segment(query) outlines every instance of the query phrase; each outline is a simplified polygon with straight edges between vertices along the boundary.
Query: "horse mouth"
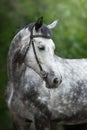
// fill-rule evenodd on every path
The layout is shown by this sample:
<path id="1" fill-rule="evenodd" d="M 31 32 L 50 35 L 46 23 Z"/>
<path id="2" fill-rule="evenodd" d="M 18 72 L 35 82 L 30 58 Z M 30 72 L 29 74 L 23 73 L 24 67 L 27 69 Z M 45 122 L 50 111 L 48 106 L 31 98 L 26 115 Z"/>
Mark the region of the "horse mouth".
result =
<path id="1" fill-rule="evenodd" d="M 59 87 L 62 82 L 62 80 L 59 80 L 61 81 L 56 84 L 55 83 L 51 84 L 49 84 L 46 80 L 46 87 L 49 89 L 55 89 Z"/>

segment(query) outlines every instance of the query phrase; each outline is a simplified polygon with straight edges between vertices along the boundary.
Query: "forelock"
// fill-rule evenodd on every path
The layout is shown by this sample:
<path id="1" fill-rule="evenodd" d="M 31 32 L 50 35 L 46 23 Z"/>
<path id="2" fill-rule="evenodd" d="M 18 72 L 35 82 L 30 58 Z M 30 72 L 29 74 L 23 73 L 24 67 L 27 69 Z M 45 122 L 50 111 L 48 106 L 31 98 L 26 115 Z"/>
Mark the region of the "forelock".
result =
<path id="1" fill-rule="evenodd" d="M 48 26 L 44 25 L 41 27 L 41 31 L 42 35 L 46 36 L 47 37 L 51 37 L 51 31 L 46 27 Z"/>
<path id="2" fill-rule="evenodd" d="M 39 31 L 41 31 L 41 34 L 46 37 L 51 37 L 51 32 L 47 27 L 45 24 L 43 24 Z M 35 23 L 31 23 L 27 25 L 26 24 L 25 28 L 28 28 L 31 33 L 32 27 L 33 27 Z"/>

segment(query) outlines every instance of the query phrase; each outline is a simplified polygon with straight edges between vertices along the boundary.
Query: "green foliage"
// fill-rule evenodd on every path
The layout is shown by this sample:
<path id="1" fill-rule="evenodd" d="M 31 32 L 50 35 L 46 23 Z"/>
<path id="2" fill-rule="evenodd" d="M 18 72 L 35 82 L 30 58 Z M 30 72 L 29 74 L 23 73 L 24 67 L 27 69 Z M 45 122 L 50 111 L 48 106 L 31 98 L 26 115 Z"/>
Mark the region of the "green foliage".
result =
<path id="1" fill-rule="evenodd" d="M 9 46 L 12 39 L 15 34 L 21 27 L 30 22 L 36 21 L 38 17 L 43 16 L 44 18 L 44 22 L 48 24 L 50 24 L 53 20 L 58 19 L 59 19 L 59 22 L 56 28 L 52 31 L 53 33 L 53 40 L 55 41 L 56 47 L 55 53 L 60 56 L 62 57 L 73 58 L 78 58 L 87 57 L 87 31 L 87 27 L 86 29 L 87 23 L 87 1 L 85 0 L 53 0 L 55 1 L 45 0 L 44 1 L 38 0 L 0 0 L 0 76 L 0 102 L 1 106 L 0 108 L 0 112 L 2 112 L 0 119 L 0 122 L 2 121 L 3 122 L 6 124 L 6 126 L 10 127 L 10 125 L 7 125 L 9 119 L 9 117 L 7 113 L 7 109 L 4 100 L 1 95 L 4 95 L 4 91 L 6 86 L 7 77 L 6 70 L 6 59 Z M 1 122 L 0 125 L 0 129 L 3 130 L 4 130 L 5 126 L 2 127 Z M 6 115 L 6 120 L 5 118 Z"/>

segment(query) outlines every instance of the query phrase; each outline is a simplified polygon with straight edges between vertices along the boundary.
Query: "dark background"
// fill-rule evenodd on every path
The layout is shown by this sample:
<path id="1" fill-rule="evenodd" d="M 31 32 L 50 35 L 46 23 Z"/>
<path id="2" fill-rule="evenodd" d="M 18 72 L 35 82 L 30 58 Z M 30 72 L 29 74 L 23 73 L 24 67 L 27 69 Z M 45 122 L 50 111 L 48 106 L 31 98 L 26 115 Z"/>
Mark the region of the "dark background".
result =
<path id="1" fill-rule="evenodd" d="M 37 0 L 0 0 L 0 130 L 11 130 L 12 126 L 10 115 L 7 108 L 6 104 L 4 100 L 4 91 L 6 87 L 7 80 L 6 63 L 8 49 L 11 41 L 13 37 L 19 29 L 27 23 L 36 21 L 38 17 L 43 16 L 44 18 L 44 22 L 48 24 L 50 24 L 53 20 L 58 19 L 59 19 L 59 23 L 55 29 L 53 31 L 53 41 L 54 39 L 56 45 L 56 49 L 55 53 L 60 56 L 62 57 L 69 58 L 83 58 L 87 57 L 87 0 L 43 0 L 45 1 Z M 84 125 L 72 126 L 60 126 L 55 129 L 60 130 L 65 130 L 63 129 L 70 130 L 78 130 L 76 129 L 83 130 L 87 130 L 87 124 L 82 124 Z"/>

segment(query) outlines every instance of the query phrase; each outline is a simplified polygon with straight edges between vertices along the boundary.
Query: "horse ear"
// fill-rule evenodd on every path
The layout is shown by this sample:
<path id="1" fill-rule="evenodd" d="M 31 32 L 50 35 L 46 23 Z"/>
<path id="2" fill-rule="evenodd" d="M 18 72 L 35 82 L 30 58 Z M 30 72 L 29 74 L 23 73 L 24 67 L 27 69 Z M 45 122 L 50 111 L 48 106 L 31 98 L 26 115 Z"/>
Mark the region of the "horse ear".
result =
<path id="1" fill-rule="evenodd" d="M 56 20 L 54 21 L 46 27 L 50 28 L 48 29 L 52 29 L 57 25 L 58 21 L 59 20 Z"/>
<path id="2" fill-rule="evenodd" d="M 43 24 L 43 17 L 40 17 L 35 24 L 35 30 L 38 31 Z"/>

